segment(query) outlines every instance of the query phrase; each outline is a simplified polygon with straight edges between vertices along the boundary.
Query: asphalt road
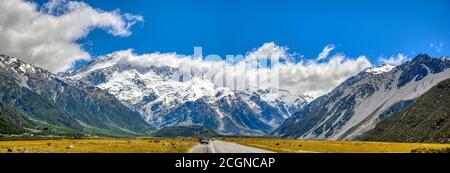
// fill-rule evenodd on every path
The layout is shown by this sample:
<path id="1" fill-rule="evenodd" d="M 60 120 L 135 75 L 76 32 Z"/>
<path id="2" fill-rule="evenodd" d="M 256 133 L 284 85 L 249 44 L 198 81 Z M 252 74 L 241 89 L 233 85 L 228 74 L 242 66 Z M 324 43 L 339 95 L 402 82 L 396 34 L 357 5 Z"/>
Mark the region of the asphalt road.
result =
<path id="1" fill-rule="evenodd" d="M 199 144 L 193 147 L 189 152 L 190 153 L 273 153 L 273 152 L 257 148 L 241 145 L 236 143 L 226 142 L 216 140 L 214 141 L 210 141 L 210 143 L 208 144 Z"/>

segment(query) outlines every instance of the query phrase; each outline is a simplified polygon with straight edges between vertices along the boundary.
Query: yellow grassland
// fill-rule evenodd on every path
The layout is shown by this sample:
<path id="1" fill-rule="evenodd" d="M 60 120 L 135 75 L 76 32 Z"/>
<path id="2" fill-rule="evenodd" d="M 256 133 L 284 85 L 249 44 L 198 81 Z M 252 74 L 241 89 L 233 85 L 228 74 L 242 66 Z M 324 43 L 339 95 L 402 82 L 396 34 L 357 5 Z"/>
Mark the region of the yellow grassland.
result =
<path id="1" fill-rule="evenodd" d="M 312 152 L 327 153 L 408 153 L 415 149 L 421 148 L 432 149 L 439 149 L 450 148 L 450 144 L 438 144 L 416 143 L 407 143 L 385 142 L 374 142 L 352 141 L 336 141 L 314 140 L 304 140 L 286 139 L 264 138 L 230 138 L 224 140 L 226 141 L 238 143 L 244 145 L 260 148 L 277 152 L 290 153 L 299 153 L 304 152 L 308 153 Z"/>
<path id="2" fill-rule="evenodd" d="M 198 143 L 198 140 L 193 138 L 146 138 L 124 139 L 98 138 L 94 138 L 92 139 L 68 139 L 46 140 L 37 140 L 15 141 L 0 141 L 0 153 L 12 152 L 15 153 L 86 153 L 176 153 L 187 152 L 192 147 Z"/>

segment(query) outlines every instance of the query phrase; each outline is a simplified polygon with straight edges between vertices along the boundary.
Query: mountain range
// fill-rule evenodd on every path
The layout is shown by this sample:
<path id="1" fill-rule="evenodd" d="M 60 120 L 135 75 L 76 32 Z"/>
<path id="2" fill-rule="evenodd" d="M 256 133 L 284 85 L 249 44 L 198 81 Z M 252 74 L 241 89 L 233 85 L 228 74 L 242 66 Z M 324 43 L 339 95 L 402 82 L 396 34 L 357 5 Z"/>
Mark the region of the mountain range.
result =
<path id="1" fill-rule="evenodd" d="M 174 80 L 170 76 L 180 70 L 172 67 L 152 65 L 148 66 L 139 66 L 124 62 L 119 54 L 112 54 L 98 59 L 75 71 L 65 75 L 65 80 L 81 81 L 97 87 L 115 96 L 118 100 L 131 109 L 140 113 L 143 118 L 153 127 L 161 128 L 171 126 L 179 126 L 198 125 L 212 129 L 222 134 L 235 135 L 263 135 L 272 131 L 280 125 L 294 113 L 300 110 L 311 98 L 304 95 L 295 95 L 285 90 L 268 89 L 264 90 L 258 89 L 237 90 L 221 87 L 215 87 L 211 81 L 195 77 L 187 81 Z"/>
<path id="2" fill-rule="evenodd" d="M 168 66 L 155 65 L 141 66 L 123 61 L 119 55 L 111 54 L 96 59 L 80 68 L 70 72 L 53 74 L 45 70 L 25 63 L 16 58 L 0 54 L 0 134 L 42 133 L 59 134 L 80 133 L 84 135 L 117 136 L 133 136 L 150 135 L 158 129 L 164 129 L 170 133 L 178 131 L 192 131 L 181 127 L 204 127 L 223 135 L 270 136 L 300 139 L 319 139 L 342 140 L 362 139 L 369 140 L 376 138 L 401 127 L 404 132 L 415 127 L 404 127 L 394 123 L 402 112 L 416 112 L 417 107 L 431 107 L 421 101 L 425 97 L 439 105 L 438 109 L 449 108 L 442 102 L 436 102 L 435 97 L 442 98 L 438 95 L 428 94 L 443 84 L 438 83 L 450 78 L 450 59 L 446 57 L 434 58 L 422 53 L 413 59 L 398 66 L 384 65 L 380 67 L 367 69 L 351 77 L 327 94 L 314 99 L 306 95 L 294 94 L 288 91 L 274 88 L 264 89 L 248 89 L 234 90 L 223 87 L 217 87 L 209 80 L 195 77 L 185 82 L 171 77 L 181 69 Z M 422 138 L 407 138 L 413 141 L 446 141 L 450 132 L 444 129 L 439 140 L 426 140 Z M 438 117 L 446 124 L 448 115 L 441 112 L 428 115 L 422 112 L 423 116 Z M 430 133 L 442 128 L 427 128 Z M 414 119 L 413 114 L 407 114 L 406 119 Z M 444 98 L 448 97 L 449 92 L 443 92 Z M 417 122 L 426 121 L 422 119 Z"/>

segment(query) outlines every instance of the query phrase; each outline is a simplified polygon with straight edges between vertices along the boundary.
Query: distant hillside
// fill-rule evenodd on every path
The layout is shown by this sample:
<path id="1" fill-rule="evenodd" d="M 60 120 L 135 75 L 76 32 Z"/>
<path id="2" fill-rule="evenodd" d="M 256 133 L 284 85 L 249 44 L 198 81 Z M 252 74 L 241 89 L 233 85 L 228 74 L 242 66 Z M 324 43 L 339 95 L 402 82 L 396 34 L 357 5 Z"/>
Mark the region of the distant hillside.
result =
<path id="1" fill-rule="evenodd" d="M 445 143 L 450 143 L 450 122 L 449 118 L 450 112 L 450 79 L 441 82 L 428 91 L 417 99 L 417 101 L 408 108 L 395 114 L 376 125 L 375 129 L 371 130 L 367 134 L 362 136 L 361 139 L 375 141 L 388 141 L 411 142 L 422 142 Z"/>
<path id="2" fill-rule="evenodd" d="M 0 102 L 0 134 L 18 134 L 23 133 L 27 131 L 24 127 L 30 127 L 34 125 L 34 123 L 29 119 L 21 112 L 17 109 L 10 105 L 6 105 Z"/>
<path id="3" fill-rule="evenodd" d="M 158 137 L 207 137 L 218 136 L 219 134 L 213 130 L 201 126 L 195 125 L 193 126 L 180 126 L 166 127 L 161 129 L 153 134 L 153 136 Z"/>

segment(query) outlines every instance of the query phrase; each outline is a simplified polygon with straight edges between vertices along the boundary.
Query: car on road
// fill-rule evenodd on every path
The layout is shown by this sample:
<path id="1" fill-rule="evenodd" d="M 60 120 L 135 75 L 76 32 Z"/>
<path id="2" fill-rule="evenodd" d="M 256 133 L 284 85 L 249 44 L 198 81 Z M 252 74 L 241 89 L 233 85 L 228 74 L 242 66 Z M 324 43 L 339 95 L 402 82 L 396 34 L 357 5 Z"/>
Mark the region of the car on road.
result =
<path id="1" fill-rule="evenodd" d="M 202 144 L 209 144 L 209 139 L 207 138 L 200 138 L 199 142 Z"/>

